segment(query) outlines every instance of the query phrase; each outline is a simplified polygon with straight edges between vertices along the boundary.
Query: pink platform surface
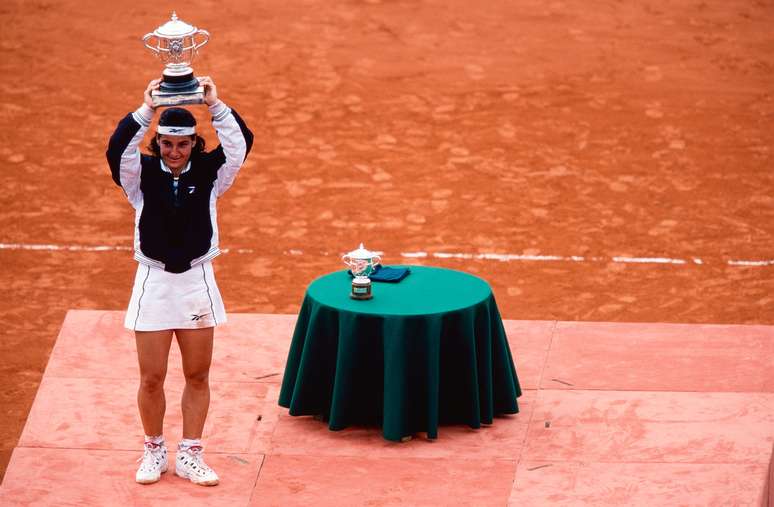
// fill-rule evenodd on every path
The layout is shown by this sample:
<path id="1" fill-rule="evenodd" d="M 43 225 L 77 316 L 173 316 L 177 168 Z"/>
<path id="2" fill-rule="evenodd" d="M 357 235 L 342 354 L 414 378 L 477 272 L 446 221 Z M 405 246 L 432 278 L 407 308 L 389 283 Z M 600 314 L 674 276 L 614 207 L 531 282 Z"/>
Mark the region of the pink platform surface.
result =
<path id="1" fill-rule="evenodd" d="M 204 434 L 209 463 L 221 474 L 221 484 L 213 488 L 198 487 L 167 472 L 159 483 L 143 487 L 134 482 L 135 461 L 141 454 L 142 432 L 135 404 L 138 375 L 133 336 L 122 328 L 123 312 L 79 311 L 68 312 L 25 427 L 0 488 L 0 505 L 128 505 L 243 506 L 444 505 L 497 506 L 612 505 L 767 506 L 771 500 L 772 450 L 774 443 L 774 326 L 643 324 L 535 321 L 505 321 L 524 396 L 520 398 L 521 414 L 497 418 L 492 426 L 476 430 L 461 426 L 442 426 L 435 442 L 420 437 L 404 443 L 385 442 L 377 428 L 354 427 L 333 433 L 312 417 L 291 417 L 276 402 L 296 315 L 231 314 L 229 323 L 218 329 L 211 377 L 212 403 Z M 174 345 L 166 384 L 168 409 L 165 431 L 168 441 L 175 442 L 182 431 L 179 398 L 183 386 L 179 352 Z"/>

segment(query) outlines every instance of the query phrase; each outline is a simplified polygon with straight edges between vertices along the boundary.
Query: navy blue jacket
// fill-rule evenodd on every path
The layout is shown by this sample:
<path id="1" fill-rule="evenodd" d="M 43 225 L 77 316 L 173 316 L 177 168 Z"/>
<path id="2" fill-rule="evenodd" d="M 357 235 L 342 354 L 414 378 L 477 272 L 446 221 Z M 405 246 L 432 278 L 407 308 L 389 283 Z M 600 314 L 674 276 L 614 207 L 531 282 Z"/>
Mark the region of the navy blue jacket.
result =
<path id="1" fill-rule="evenodd" d="M 106 154 L 114 182 L 122 187 L 135 211 L 135 259 L 144 264 L 157 267 L 173 273 L 181 273 L 220 254 L 216 207 L 217 199 L 230 187 L 252 146 L 253 135 L 237 113 L 220 102 L 211 107 L 213 125 L 221 144 L 210 152 L 192 155 L 188 165 L 176 181 L 171 172 L 159 157 L 141 154 L 138 147 L 151 123 L 152 111 L 145 106 L 123 118 L 110 139 Z"/>

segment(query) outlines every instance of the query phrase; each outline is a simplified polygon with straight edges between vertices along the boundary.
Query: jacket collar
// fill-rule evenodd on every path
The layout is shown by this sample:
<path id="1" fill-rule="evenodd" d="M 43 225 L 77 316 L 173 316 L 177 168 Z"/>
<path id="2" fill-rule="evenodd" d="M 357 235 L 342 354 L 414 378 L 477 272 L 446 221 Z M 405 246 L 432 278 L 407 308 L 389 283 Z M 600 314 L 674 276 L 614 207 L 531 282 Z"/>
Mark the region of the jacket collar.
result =
<path id="1" fill-rule="evenodd" d="M 162 171 L 166 172 L 171 174 L 172 172 L 165 164 L 163 160 L 164 159 L 159 159 Z M 189 171 L 191 166 L 191 163 L 190 158 L 186 165 L 183 169 L 181 173 L 180 172 L 181 175 Z"/>

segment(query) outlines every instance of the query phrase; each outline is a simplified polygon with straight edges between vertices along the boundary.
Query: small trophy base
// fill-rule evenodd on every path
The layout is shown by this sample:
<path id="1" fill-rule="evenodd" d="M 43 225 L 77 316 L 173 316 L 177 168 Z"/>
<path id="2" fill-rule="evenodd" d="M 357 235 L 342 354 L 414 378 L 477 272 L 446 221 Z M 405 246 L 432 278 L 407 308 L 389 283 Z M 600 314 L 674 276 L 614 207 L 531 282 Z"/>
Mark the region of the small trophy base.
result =
<path id="1" fill-rule="evenodd" d="M 362 279 L 355 278 L 352 282 L 350 297 L 357 300 L 367 300 L 372 298 L 372 285 L 370 279 L 366 278 Z"/>

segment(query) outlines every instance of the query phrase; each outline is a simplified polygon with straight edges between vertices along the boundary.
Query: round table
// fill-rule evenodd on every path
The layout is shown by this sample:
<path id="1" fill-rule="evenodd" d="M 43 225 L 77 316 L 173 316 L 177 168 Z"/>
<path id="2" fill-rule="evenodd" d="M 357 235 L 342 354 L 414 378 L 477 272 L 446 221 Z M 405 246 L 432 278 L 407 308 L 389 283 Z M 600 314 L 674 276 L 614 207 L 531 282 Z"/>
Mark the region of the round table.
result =
<path id="1" fill-rule="evenodd" d="M 345 271 L 334 272 L 314 280 L 307 289 L 294 331 L 280 393 L 279 404 L 289 409 L 290 415 L 320 415 L 328 421 L 330 430 L 339 430 L 353 424 L 381 424 L 385 439 L 397 441 L 418 432 L 426 432 L 429 438 L 437 438 L 438 424 L 463 423 L 475 428 L 492 423 L 495 413 L 518 413 L 517 399 L 521 392 L 507 339 L 491 288 L 484 280 L 464 272 L 432 267 L 410 266 L 411 273 L 399 283 L 373 282 L 373 299 L 355 300 L 349 297 L 352 277 Z"/>

